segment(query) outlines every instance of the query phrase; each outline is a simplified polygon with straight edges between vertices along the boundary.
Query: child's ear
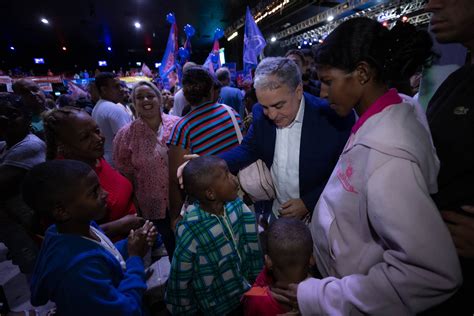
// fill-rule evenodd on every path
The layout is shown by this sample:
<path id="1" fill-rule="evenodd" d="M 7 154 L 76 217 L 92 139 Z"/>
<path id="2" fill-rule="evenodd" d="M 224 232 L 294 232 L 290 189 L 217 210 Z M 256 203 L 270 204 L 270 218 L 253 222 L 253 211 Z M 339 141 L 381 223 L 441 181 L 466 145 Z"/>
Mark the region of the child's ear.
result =
<path id="1" fill-rule="evenodd" d="M 268 270 L 272 270 L 273 264 L 271 259 L 266 253 L 264 256 L 265 266 Z"/>
<path id="2" fill-rule="evenodd" d="M 52 212 L 52 216 L 54 220 L 60 223 L 68 221 L 71 217 L 70 214 L 64 206 L 60 204 L 56 204 Z"/>
<path id="3" fill-rule="evenodd" d="M 205 193 L 206 197 L 207 200 L 211 201 L 215 201 L 216 199 L 215 195 L 215 191 L 211 188 L 207 188 L 209 189 L 206 189 Z"/>

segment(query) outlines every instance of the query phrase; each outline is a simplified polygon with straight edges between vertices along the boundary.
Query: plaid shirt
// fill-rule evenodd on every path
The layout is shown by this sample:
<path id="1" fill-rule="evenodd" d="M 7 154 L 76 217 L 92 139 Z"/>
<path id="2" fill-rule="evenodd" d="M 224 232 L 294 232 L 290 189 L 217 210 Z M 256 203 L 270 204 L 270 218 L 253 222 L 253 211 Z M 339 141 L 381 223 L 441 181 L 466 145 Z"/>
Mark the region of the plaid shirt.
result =
<path id="1" fill-rule="evenodd" d="M 171 270 L 167 287 L 166 300 L 168 308 L 173 315 L 193 315 L 200 311 L 208 315 L 224 315 L 239 307 L 241 297 L 250 287 L 249 282 L 253 282 L 263 267 L 262 255 L 259 243 L 255 216 L 243 203 L 240 199 L 225 204 L 225 216 L 219 216 L 203 211 L 197 202 L 185 215 L 178 225 L 177 230 L 177 245 L 171 265 Z"/>

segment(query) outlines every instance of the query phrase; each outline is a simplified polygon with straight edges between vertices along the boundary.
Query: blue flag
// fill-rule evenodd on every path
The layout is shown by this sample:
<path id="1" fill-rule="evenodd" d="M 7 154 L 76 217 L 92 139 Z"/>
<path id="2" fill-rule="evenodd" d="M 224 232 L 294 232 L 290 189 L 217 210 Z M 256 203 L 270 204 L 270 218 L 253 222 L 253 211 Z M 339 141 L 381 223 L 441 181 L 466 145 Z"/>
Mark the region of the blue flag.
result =
<path id="1" fill-rule="evenodd" d="M 161 78 L 165 80 L 171 71 L 175 70 L 177 61 L 178 42 L 177 41 L 177 26 L 175 21 L 171 26 L 166 48 L 164 54 L 161 65 L 159 69 Z"/>
<path id="2" fill-rule="evenodd" d="M 258 63 L 258 59 L 257 58 L 263 50 L 266 45 L 266 42 L 263 36 L 255 22 L 251 14 L 248 6 L 247 5 L 246 14 L 244 40 L 243 62 L 245 71 L 256 67 Z"/>

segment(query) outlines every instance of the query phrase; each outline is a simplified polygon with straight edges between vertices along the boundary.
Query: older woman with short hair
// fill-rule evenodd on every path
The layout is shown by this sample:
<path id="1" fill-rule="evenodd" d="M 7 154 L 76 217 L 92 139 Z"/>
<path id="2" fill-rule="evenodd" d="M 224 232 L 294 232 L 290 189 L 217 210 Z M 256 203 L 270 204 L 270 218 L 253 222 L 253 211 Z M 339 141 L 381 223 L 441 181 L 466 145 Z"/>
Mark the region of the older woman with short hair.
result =
<path id="1" fill-rule="evenodd" d="M 165 114 L 161 110 L 163 101 L 161 93 L 155 85 L 149 82 L 141 81 L 136 84 L 132 91 L 131 98 L 138 117 L 135 121 L 123 127 L 117 134 L 114 140 L 114 147 L 113 157 L 116 167 L 134 183 L 137 201 L 142 216 L 146 219 L 153 221 L 156 227 L 162 236 L 167 251 L 171 259 L 174 249 L 174 235 L 170 228 L 168 212 L 169 203 L 168 198 L 169 184 L 168 171 L 168 149 L 166 142 L 174 125 L 180 118 Z"/>

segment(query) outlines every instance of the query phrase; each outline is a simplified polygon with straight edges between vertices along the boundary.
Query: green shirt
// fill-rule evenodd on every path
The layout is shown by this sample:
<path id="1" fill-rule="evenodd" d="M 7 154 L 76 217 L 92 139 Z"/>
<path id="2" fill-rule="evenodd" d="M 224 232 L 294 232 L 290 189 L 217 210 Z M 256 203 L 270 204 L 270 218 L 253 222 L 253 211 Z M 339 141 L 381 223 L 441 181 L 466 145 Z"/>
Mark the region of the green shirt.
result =
<path id="1" fill-rule="evenodd" d="M 250 287 L 250 282 L 253 282 L 263 267 L 263 258 L 260 248 L 255 215 L 238 199 L 225 205 L 225 211 L 223 216 L 219 216 L 205 212 L 200 207 L 198 203 L 194 204 L 194 208 L 187 212 L 177 227 L 177 245 L 171 265 L 171 270 L 167 287 L 166 300 L 169 310 L 175 315 L 192 315 L 200 311 L 208 315 L 224 315 L 239 307 L 241 297 Z"/>

